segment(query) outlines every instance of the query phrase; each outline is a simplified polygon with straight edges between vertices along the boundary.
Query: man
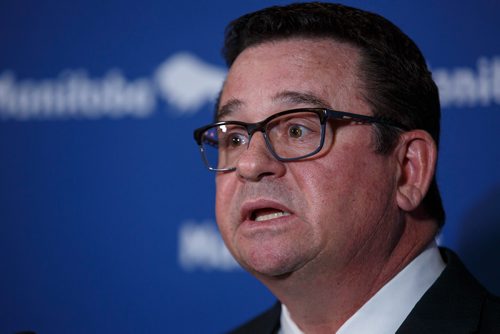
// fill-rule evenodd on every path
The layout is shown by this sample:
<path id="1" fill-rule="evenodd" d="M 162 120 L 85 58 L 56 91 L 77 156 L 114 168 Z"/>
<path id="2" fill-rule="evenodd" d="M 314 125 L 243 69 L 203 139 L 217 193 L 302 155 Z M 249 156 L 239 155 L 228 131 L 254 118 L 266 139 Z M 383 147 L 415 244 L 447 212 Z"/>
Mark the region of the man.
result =
<path id="1" fill-rule="evenodd" d="M 216 172 L 216 208 L 217 222 L 226 245 L 240 264 L 270 289 L 279 301 L 273 308 L 238 329 L 233 333 L 500 333 L 500 302 L 474 280 L 451 251 L 437 249 L 434 239 L 444 221 L 444 212 L 435 179 L 440 112 L 437 88 L 416 45 L 394 25 L 378 15 L 335 4 L 309 3 L 270 8 L 246 15 L 232 22 L 227 30 L 224 53 L 230 69 L 217 105 L 216 123 L 195 130 L 195 136 L 207 166 Z"/>

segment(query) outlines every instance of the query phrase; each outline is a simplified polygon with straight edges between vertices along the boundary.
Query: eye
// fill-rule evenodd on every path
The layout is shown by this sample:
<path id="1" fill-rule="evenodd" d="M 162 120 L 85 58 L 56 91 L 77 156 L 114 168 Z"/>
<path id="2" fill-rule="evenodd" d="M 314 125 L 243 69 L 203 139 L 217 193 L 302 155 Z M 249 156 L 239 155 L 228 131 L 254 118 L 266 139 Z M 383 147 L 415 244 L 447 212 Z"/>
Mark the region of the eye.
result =
<path id="1" fill-rule="evenodd" d="M 227 138 L 226 143 L 228 147 L 233 147 L 235 148 L 246 144 L 247 143 L 247 139 L 245 135 L 241 133 L 235 133 L 237 132 L 228 134 Z"/>
<path id="2" fill-rule="evenodd" d="M 300 138 L 304 136 L 309 130 L 305 127 L 300 125 L 294 124 L 296 125 L 291 125 L 288 129 L 288 135 L 292 138 Z"/>

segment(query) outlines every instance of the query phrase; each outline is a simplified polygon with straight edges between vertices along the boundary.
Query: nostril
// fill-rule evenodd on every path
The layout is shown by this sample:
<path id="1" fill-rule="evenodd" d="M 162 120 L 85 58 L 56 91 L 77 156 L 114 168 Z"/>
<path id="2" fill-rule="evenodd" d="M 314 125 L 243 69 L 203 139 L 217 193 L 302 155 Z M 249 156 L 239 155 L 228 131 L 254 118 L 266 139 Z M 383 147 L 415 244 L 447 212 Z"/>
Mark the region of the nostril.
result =
<path id="1" fill-rule="evenodd" d="M 263 172 L 265 173 L 261 173 L 259 176 L 259 179 L 261 179 L 267 176 L 271 176 L 275 174 L 271 172 Z"/>

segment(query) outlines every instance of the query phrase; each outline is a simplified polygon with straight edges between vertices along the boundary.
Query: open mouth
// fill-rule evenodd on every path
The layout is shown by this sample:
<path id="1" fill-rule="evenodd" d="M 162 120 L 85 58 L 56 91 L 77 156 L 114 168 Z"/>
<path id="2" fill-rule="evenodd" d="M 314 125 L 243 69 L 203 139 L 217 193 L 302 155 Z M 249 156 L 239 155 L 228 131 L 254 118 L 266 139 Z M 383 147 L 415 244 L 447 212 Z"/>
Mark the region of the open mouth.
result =
<path id="1" fill-rule="evenodd" d="M 250 218 L 254 221 L 258 222 L 267 221 L 273 219 L 279 218 L 285 216 L 289 216 L 290 214 L 289 212 L 283 211 L 277 209 L 271 208 L 266 208 L 264 209 L 260 209 L 253 211 Z"/>

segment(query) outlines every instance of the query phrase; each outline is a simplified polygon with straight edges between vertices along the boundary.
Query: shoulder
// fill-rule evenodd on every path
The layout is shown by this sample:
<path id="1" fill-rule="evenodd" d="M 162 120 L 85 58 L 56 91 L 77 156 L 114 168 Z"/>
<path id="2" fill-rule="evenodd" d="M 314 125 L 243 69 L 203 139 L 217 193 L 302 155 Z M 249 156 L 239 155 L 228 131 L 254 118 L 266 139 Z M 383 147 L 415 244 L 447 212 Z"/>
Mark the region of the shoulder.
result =
<path id="1" fill-rule="evenodd" d="M 489 296 L 485 302 L 483 308 L 481 316 L 481 320 L 479 328 L 480 328 L 480 333 L 500 333 L 500 297 L 496 296 Z"/>
<path id="2" fill-rule="evenodd" d="M 446 263 L 446 267 L 441 275 L 416 305 L 401 327 L 398 333 L 475 333 L 500 333 L 500 302 L 499 297 L 495 296 L 487 291 L 473 276 L 466 268 L 457 255 L 448 249 L 441 249 L 441 253 Z"/>
<path id="3" fill-rule="evenodd" d="M 229 334 L 253 334 L 257 333 L 268 334 L 276 333 L 279 328 L 281 311 L 281 304 L 277 301 L 272 307 L 239 327 L 229 332 Z"/>

